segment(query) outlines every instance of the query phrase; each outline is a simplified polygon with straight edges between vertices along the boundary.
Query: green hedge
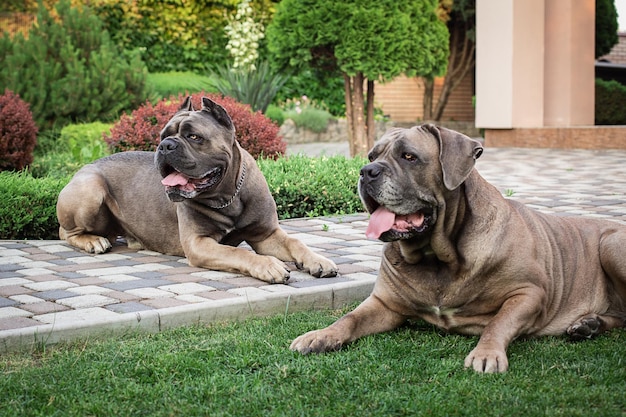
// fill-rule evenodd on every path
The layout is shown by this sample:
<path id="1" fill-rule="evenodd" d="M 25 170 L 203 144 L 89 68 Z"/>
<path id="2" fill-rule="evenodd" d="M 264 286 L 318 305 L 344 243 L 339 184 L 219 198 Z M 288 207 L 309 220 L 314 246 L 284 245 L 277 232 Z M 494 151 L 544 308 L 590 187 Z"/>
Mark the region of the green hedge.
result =
<path id="1" fill-rule="evenodd" d="M 626 86 L 623 85 L 616 81 L 605 81 L 600 79 L 596 79 L 595 84 L 595 123 L 598 125 L 626 125 L 626 113 L 624 110 L 624 103 L 626 103 Z"/>
<path id="2" fill-rule="evenodd" d="M 69 179 L 47 178 L 38 179 L 25 172 L 16 173 L 5 171 L 0 173 L 0 216 L 0 239 L 58 239 L 58 225 L 56 215 L 56 203 L 58 195 Z"/>
<path id="3" fill-rule="evenodd" d="M 338 156 L 332 157 L 311 158 L 303 156 L 294 156 L 275 160 L 264 159 L 257 161 L 268 182 L 269 187 L 277 204 L 280 219 L 356 213 L 363 210 L 356 188 L 360 168 L 366 163 L 366 159 L 350 159 Z M 71 177 L 57 178 L 35 178 L 29 173 L 0 172 L 0 193 L 3 197 L 0 201 L 0 239 L 58 239 L 58 223 L 56 217 L 56 203 L 58 194 Z"/>

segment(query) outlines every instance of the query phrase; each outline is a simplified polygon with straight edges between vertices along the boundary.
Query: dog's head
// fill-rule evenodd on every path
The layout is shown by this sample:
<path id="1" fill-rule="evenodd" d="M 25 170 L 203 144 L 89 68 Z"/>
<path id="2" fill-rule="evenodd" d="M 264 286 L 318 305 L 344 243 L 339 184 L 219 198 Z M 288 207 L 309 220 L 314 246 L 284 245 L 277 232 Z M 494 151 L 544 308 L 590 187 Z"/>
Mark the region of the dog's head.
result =
<path id="1" fill-rule="evenodd" d="M 377 142 L 368 155 L 370 162 L 361 169 L 358 187 L 361 199 L 365 207 L 371 214 L 369 225 L 366 233 L 369 238 L 378 238 L 384 241 L 391 241 L 409 239 L 420 237 L 428 238 L 440 214 L 442 195 L 459 187 L 468 177 L 483 149 L 480 143 L 452 130 L 427 124 L 409 129 L 395 128 L 390 130 Z"/>
<path id="2" fill-rule="evenodd" d="M 156 151 L 155 158 L 155 164 L 163 178 L 162 182 L 171 201 L 181 201 L 187 198 L 194 198 L 201 194 L 218 186 L 224 177 L 231 163 L 235 146 L 235 130 L 232 120 L 224 108 L 206 97 L 202 97 L 202 110 L 195 111 L 191 102 L 191 97 L 187 97 L 178 111 L 171 119 L 160 133 L 161 141 Z"/>

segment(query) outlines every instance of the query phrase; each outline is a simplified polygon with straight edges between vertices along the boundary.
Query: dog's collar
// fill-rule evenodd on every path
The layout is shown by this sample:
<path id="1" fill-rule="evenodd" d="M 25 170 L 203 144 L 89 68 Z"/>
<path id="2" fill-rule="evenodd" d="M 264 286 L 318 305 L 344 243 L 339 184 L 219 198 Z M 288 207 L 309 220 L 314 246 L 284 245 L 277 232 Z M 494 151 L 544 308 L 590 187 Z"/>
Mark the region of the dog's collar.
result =
<path id="1" fill-rule="evenodd" d="M 217 210 L 224 209 L 232 204 L 239 193 L 243 185 L 246 174 L 247 168 L 245 160 L 242 165 L 241 173 L 239 178 L 237 182 L 236 189 L 232 196 L 227 202 L 223 204 L 218 206 L 214 206 L 208 205 L 208 207 Z"/>

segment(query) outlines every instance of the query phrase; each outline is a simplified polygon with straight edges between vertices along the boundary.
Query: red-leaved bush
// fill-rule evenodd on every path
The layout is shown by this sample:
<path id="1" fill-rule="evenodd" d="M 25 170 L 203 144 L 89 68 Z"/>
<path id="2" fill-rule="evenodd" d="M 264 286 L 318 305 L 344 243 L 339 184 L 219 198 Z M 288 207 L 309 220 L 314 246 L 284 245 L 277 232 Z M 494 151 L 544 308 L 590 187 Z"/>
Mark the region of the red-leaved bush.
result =
<path id="1" fill-rule="evenodd" d="M 185 97 L 181 95 L 162 100 L 155 105 L 147 102 L 129 115 L 123 115 L 111 130 L 109 135 L 104 134 L 104 139 L 114 152 L 133 150 L 144 150 L 153 151 L 160 142 L 160 131 L 180 107 Z M 195 110 L 201 110 L 201 97 L 207 97 L 224 107 L 232 119 L 236 132 L 236 138 L 242 147 L 248 151 L 255 159 L 261 156 L 275 158 L 285 153 L 286 144 L 278 134 L 279 128 L 276 124 L 260 112 L 252 112 L 249 105 L 240 103 L 230 97 L 225 97 L 214 94 L 201 92 L 192 95 L 192 102 Z"/>
<path id="2" fill-rule="evenodd" d="M 18 95 L 7 89 L 0 97 L 0 171 L 7 170 L 20 170 L 33 162 L 33 151 L 35 147 L 38 129 L 35 123 L 28 103 L 22 100 Z"/>

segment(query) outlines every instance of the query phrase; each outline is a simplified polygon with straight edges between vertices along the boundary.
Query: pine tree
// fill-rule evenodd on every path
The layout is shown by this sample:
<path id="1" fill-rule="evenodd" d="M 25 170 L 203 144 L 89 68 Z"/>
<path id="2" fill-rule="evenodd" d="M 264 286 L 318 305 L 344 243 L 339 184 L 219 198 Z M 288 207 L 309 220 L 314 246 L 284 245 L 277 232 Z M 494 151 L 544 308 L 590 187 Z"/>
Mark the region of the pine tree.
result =
<path id="1" fill-rule="evenodd" d="M 7 88 L 17 93 L 30 104 L 35 120 L 40 128 L 59 127 L 75 121 L 86 122 L 100 120 L 110 120 L 118 116 L 121 111 L 134 108 L 144 101 L 147 95 L 145 80 L 147 75 L 146 67 L 136 54 L 121 53 L 111 41 L 100 20 L 87 6 L 80 9 L 71 7 L 69 0 L 61 0 L 55 7 L 57 19 L 40 2 L 36 23 L 31 29 L 27 37 L 17 34 L 12 38 L 6 33 L 0 38 L 0 58 L 4 63 L 0 70 L 0 90 Z"/>

